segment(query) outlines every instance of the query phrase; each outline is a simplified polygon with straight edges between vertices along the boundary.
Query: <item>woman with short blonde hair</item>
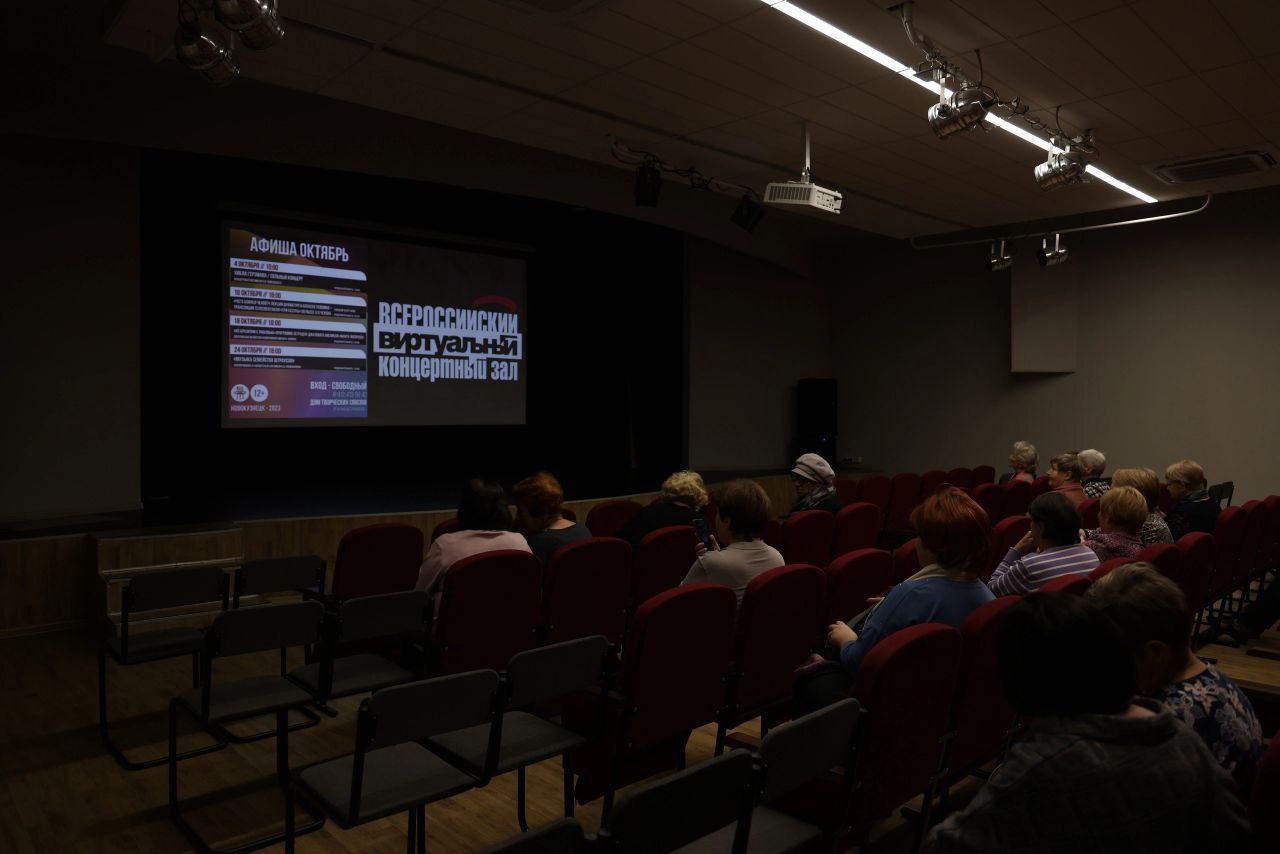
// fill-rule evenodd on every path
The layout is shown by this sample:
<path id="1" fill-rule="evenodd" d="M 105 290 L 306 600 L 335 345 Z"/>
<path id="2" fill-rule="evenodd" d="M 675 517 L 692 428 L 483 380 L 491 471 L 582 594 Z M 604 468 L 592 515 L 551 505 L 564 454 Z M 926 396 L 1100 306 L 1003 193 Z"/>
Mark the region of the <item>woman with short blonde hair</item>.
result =
<path id="1" fill-rule="evenodd" d="M 630 542 L 633 548 L 638 548 L 644 536 L 660 528 L 672 526 L 692 525 L 708 502 L 708 493 L 703 478 L 696 471 L 683 470 L 672 473 L 662 484 L 659 497 L 650 503 L 628 521 L 618 533 L 619 537 Z"/>
<path id="2" fill-rule="evenodd" d="M 1128 486 L 1137 489 L 1146 501 L 1148 510 L 1147 517 L 1139 531 L 1139 537 L 1144 547 L 1159 543 L 1173 543 L 1173 538 L 1163 516 L 1158 511 L 1160 488 L 1158 476 L 1152 469 L 1136 467 L 1119 469 L 1114 472 L 1112 479 L 1112 487 Z M 1092 538 L 1095 532 L 1086 532 L 1086 538 Z"/>
<path id="3" fill-rule="evenodd" d="M 1032 443 L 1025 441 L 1016 441 L 1008 458 L 1008 465 L 1013 471 L 1013 475 L 1008 478 L 1008 482 L 1024 481 L 1029 482 L 1034 481 L 1038 464 L 1038 456 L 1036 447 Z"/>
<path id="4" fill-rule="evenodd" d="M 1132 558 L 1141 551 L 1143 546 L 1138 534 L 1149 512 L 1146 501 L 1137 489 L 1127 486 L 1113 487 L 1100 498 L 1099 527 L 1094 537 L 1085 539 L 1084 545 L 1093 550 L 1101 563 L 1116 558 Z"/>
<path id="5" fill-rule="evenodd" d="M 1219 503 L 1210 498 L 1207 487 L 1207 478 L 1203 467 L 1193 460 L 1183 459 L 1168 466 L 1165 473 L 1169 495 L 1173 502 L 1166 516 L 1166 522 L 1175 540 L 1194 531 L 1212 533 L 1220 510 Z"/>
<path id="6" fill-rule="evenodd" d="M 663 500 L 675 502 L 682 504 L 693 510 L 700 510 L 708 503 L 708 493 L 703 479 L 699 473 L 687 470 L 682 470 L 674 473 L 667 478 L 662 485 L 661 489 Z"/>

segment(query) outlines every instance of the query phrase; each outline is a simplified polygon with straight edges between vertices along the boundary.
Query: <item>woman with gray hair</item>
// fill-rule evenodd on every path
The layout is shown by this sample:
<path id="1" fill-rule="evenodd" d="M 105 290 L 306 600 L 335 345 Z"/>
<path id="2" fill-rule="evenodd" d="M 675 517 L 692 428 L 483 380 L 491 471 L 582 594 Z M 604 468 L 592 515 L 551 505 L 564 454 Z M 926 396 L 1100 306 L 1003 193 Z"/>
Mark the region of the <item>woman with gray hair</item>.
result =
<path id="1" fill-rule="evenodd" d="M 1106 457 L 1101 451 L 1094 449 L 1081 450 L 1077 455 L 1082 469 L 1082 479 L 1081 486 L 1087 498 L 1100 498 L 1110 487 L 1110 482 L 1102 477 L 1106 467 Z"/>
<path id="2" fill-rule="evenodd" d="M 1001 483 L 1024 481 L 1030 483 L 1035 480 L 1038 461 L 1037 449 L 1032 443 L 1024 441 L 1016 441 L 1013 446 L 1012 451 L 1008 459 L 1008 464 L 1013 471 L 1011 475 L 1006 475 L 1002 478 Z"/>

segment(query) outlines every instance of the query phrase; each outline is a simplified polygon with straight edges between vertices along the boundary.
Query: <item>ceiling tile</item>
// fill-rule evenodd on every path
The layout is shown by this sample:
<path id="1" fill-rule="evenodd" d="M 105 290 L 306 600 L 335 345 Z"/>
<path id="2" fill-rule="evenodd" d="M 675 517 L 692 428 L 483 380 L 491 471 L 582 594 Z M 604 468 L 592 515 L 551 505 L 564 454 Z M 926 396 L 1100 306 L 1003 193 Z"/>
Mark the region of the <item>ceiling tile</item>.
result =
<path id="1" fill-rule="evenodd" d="M 1266 68 L 1257 61 L 1251 61 L 1205 72 L 1200 76 L 1214 93 L 1242 115 L 1253 115 L 1266 114 L 1280 110 L 1280 85 L 1274 84 Z"/>
<path id="2" fill-rule="evenodd" d="M 1017 44 L 1032 56 L 1090 98 L 1131 88 L 1133 84 L 1129 77 L 1107 59 L 1070 27 L 1063 25 L 1019 39 Z"/>
<path id="3" fill-rule="evenodd" d="M 678 37 L 634 18 L 614 12 L 611 5 L 603 5 L 594 7 L 580 15 L 563 17 L 565 26 L 594 35 L 618 45 L 624 46 L 641 54 L 650 54 L 672 44 Z"/>
<path id="4" fill-rule="evenodd" d="M 403 28 L 405 22 L 385 19 L 367 11 L 355 9 L 339 0 L 291 0 L 286 8 L 288 17 L 338 32 L 352 35 L 364 40 L 379 43 L 389 40 Z M 426 6 L 418 6 L 416 17 L 420 17 L 428 11 Z"/>
<path id="5" fill-rule="evenodd" d="M 1240 119 L 1219 124 L 1200 127 L 1201 132 L 1218 148 L 1236 148 L 1261 142 L 1265 139 L 1263 135 L 1248 119 Z"/>
<path id="6" fill-rule="evenodd" d="M 768 108 L 769 103 L 758 97 L 754 97 L 695 74 L 655 57 L 645 57 L 625 67 L 623 73 L 673 92 L 678 92 L 696 101 L 714 105 L 721 110 L 736 117 L 744 117 L 758 113 Z M 781 98 L 779 103 L 785 103 L 795 98 Z"/>
<path id="7" fill-rule="evenodd" d="M 1099 159 L 1099 165 L 1106 169 L 1107 164 L 1105 160 L 1106 155 L 1113 151 L 1137 163 L 1147 163 L 1165 158 L 1168 152 L 1163 142 L 1163 138 L 1149 137 L 1141 137 L 1112 145 L 1103 151 L 1103 159 Z"/>
<path id="8" fill-rule="evenodd" d="M 692 8 L 703 14 L 713 17 L 722 22 L 731 22 L 762 11 L 762 5 L 760 0 L 678 0 L 681 4 Z"/>
<path id="9" fill-rule="evenodd" d="M 763 108 L 767 105 L 776 106 L 794 102 L 805 97 L 803 93 L 764 74 L 749 64 L 742 64 L 707 50 L 691 42 L 686 41 L 675 45 L 655 55 L 652 59 L 667 64 L 683 73 L 713 81 L 726 88 L 749 97 Z"/>
<path id="10" fill-rule="evenodd" d="M 1257 56 L 1275 53 L 1279 47 L 1276 36 L 1280 31 L 1280 4 L 1271 0 L 1211 0 L 1235 35 Z"/>
<path id="11" fill-rule="evenodd" d="M 804 61 L 779 50 L 734 27 L 725 26 L 696 37 L 689 42 L 720 56 L 750 67 L 760 73 L 794 88 L 808 96 L 819 95 L 845 86 L 844 81 L 813 67 Z M 823 38 L 815 33 L 814 38 Z"/>
<path id="12" fill-rule="evenodd" d="M 470 21 L 480 23 L 516 36 L 531 43 L 525 51 L 537 50 L 539 46 L 549 47 L 602 67 L 615 68 L 640 57 L 639 52 L 622 44 L 567 25 L 561 16 L 536 14 L 521 11 L 516 7 L 497 3 L 492 0 L 445 0 L 439 9 Z M 417 23 L 420 29 L 432 31 L 437 12 Z"/>
<path id="13" fill-rule="evenodd" d="M 914 86 L 901 80 L 892 79 L 880 84 L 877 80 L 860 87 L 848 87 L 824 96 L 824 100 L 860 117 L 901 135 L 913 135 L 927 126 L 926 116 L 929 100 L 912 93 L 918 91 Z M 890 99 L 905 96 L 902 100 L 887 100 L 877 92 L 868 91 L 867 85 L 889 93 Z"/>
<path id="14" fill-rule="evenodd" d="M 1236 36 L 1221 15 L 1208 0 L 1140 0 L 1131 7 L 1162 40 L 1174 50 L 1185 63 L 1196 72 L 1238 63 L 1250 58 L 1250 53 Z"/>
<path id="15" fill-rule="evenodd" d="M 717 26 L 721 23 L 716 19 L 676 0 L 612 0 L 609 8 L 615 12 L 644 23 L 677 38 L 686 39 Z"/>
<path id="16" fill-rule="evenodd" d="M 543 92 L 559 92 L 582 80 L 590 79 L 605 71 L 592 65 L 589 74 L 581 61 L 549 50 L 540 53 L 515 49 L 495 54 L 479 47 L 454 41 L 453 36 L 466 36 L 466 27 L 458 31 L 449 31 L 449 39 L 416 29 L 407 29 L 388 43 L 391 47 L 409 54 L 471 71 Z M 503 38 L 489 40 L 472 31 L 472 36 L 489 50 L 502 50 Z"/>
<path id="17" fill-rule="evenodd" d="M 1130 8 L 1122 7 L 1100 14 L 1074 21 L 1072 26 L 1102 54 L 1138 84 L 1144 85 L 1187 75 L 1191 70 L 1168 45 L 1155 36 L 1154 32 Z"/>
<path id="18" fill-rule="evenodd" d="M 1124 5 L 1132 0 L 1074 0 L 1070 3 L 1056 3 L 1051 5 L 1051 9 L 1063 20 L 1070 22 Z"/>
<path id="19" fill-rule="evenodd" d="M 1163 103 L 1144 90 L 1135 89 L 1125 92 L 1113 94 L 1097 99 L 1102 106 L 1149 134 L 1159 134 L 1181 129 L 1187 126 L 1187 122 Z"/>
<path id="20" fill-rule="evenodd" d="M 1192 76 L 1145 87 L 1147 91 L 1193 126 L 1220 122 L 1240 117 L 1235 108 L 1198 77 Z"/>
<path id="21" fill-rule="evenodd" d="M 1123 119 L 1094 101 L 1087 100 L 1073 104 L 1063 105 L 1060 112 L 1062 126 L 1068 133 L 1074 135 L 1089 129 L 1095 130 L 1095 139 L 1104 146 L 1111 142 L 1117 142 L 1142 136 L 1146 133 L 1130 122 Z"/>
<path id="22" fill-rule="evenodd" d="M 794 115 L 808 120 L 814 125 L 832 129 L 867 144 L 880 144 L 898 139 L 901 135 L 865 118 L 853 114 L 826 100 L 817 98 L 788 105 L 785 109 Z"/>
<path id="23" fill-rule="evenodd" d="M 270 49 L 269 64 L 287 69 L 328 79 L 340 74 L 370 52 L 368 47 L 316 31 L 295 27 L 287 37 Z"/>
<path id="24" fill-rule="evenodd" d="M 1082 92 L 1061 76 L 1040 63 L 1034 56 L 1013 43 L 1004 43 L 982 51 L 987 75 L 1002 97 L 1007 100 L 1017 96 L 1026 104 L 1033 107 L 1049 107 L 1081 100 L 1084 96 Z"/>
<path id="25" fill-rule="evenodd" d="M 1197 128 L 1187 128 L 1182 130 L 1176 131 L 1161 135 L 1161 141 L 1170 157 L 1182 158 L 1211 153 L 1215 148 L 1212 142 Z"/>
<path id="26" fill-rule="evenodd" d="M 720 125 L 735 120 L 735 116 L 716 107 L 648 83 L 621 72 L 613 72 L 567 91 L 564 96 L 621 116 L 656 125 L 677 134 L 685 134 L 697 129 Z"/>
<path id="27" fill-rule="evenodd" d="M 365 14 L 404 25 L 413 24 L 434 6 L 438 4 L 438 0 L 338 0 L 341 4 L 350 8 L 361 14 Z M 290 0 L 288 12 L 294 3 Z"/>
<path id="28" fill-rule="evenodd" d="M 734 26 L 752 37 L 847 83 L 855 84 L 891 73 L 886 69 L 785 15 L 761 7 L 761 14 L 752 15 L 735 22 Z"/>
<path id="29" fill-rule="evenodd" d="M 951 0 L 957 5 L 965 9 L 988 27 L 1007 38 L 1016 38 L 1058 25 L 1060 19 L 1036 0 L 1022 0 L 1012 3 L 1007 0 Z"/>

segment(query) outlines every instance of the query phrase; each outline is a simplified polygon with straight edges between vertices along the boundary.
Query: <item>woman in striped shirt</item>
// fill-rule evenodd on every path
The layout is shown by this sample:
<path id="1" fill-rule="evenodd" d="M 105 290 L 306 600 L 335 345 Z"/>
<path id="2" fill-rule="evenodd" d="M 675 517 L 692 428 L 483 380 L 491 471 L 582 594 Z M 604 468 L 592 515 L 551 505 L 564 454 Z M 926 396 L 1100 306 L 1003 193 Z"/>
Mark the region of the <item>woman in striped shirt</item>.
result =
<path id="1" fill-rule="evenodd" d="M 1080 515 L 1074 504 L 1062 493 L 1050 492 L 1037 497 L 1028 508 L 1031 525 L 1028 534 L 1008 552 L 988 581 L 989 589 L 998 596 L 1026 594 L 1036 590 L 1052 579 L 1067 574 L 1091 572 L 1099 563 L 1096 553 L 1080 543 Z"/>

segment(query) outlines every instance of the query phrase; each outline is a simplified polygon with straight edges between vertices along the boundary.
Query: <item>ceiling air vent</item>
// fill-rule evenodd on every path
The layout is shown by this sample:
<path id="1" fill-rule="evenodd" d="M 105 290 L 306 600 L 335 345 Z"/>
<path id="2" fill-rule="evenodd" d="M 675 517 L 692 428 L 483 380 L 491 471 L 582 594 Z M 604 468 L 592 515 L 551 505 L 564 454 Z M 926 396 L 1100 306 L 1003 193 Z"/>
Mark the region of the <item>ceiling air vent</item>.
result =
<path id="1" fill-rule="evenodd" d="M 1264 171 L 1276 166 L 1277 158 L 1274 151 L 1258 148 L 1248 150 L 1224 153 L 1149 166 L 1149 171 L 1166 183 L 1177 184 L 1200 182 L 1239 176 Z"/>

